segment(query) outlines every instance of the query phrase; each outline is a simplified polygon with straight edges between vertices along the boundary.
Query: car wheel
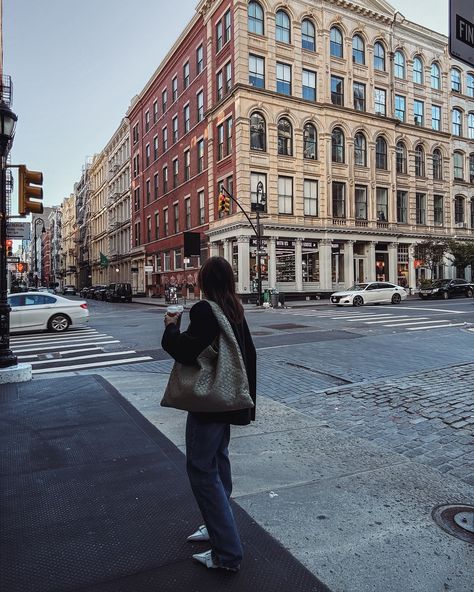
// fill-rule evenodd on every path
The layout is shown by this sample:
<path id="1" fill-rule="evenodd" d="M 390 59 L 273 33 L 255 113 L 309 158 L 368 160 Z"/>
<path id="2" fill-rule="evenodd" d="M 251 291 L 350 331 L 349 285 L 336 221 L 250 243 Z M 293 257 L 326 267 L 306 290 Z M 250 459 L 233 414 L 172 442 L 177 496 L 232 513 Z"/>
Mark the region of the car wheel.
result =
<path id="1" fill-rule="evenodd" d="M 443 291 L 445 292 L 442 292 L 442 298 L 446 300 L 449 299 L 449 293 L 447 291 Z"/>
<path id="2" fill-rule="evenodd" d="M 48 329 L 53 332 L 59 333 L 67 330 L 70 324 L 70 319 L 66 315 L 62 314 L 56 314 L 49 320 L 48 325 Z"/>
<path id="3" fill-rule="evenodd" d="M 401 298 L 400 294 L 396 293 L 394 295 L 393 293 L 391 300 L 392 304 L 398 304 L 401 302 Z"/>
<path id="4" fill-rule="evenodd" d="M 423 295 L 419 295 L 419 296 L 422 300 L 426 300 L 427 298 L 427 296 Z"/>
<path id="5" fill-rule="evenodd" d="M 355 296 L 353 299 L 353 306 L 356 307 L 362 306 L 364 303 L 363 298 L 360 296 Z"/>
<path id="6" fill-rule="evenodd" d="M 473 292 L 472 289 L 468 289 L 466 292 L 466 297 L 471 298 L 473 296 Z"/>

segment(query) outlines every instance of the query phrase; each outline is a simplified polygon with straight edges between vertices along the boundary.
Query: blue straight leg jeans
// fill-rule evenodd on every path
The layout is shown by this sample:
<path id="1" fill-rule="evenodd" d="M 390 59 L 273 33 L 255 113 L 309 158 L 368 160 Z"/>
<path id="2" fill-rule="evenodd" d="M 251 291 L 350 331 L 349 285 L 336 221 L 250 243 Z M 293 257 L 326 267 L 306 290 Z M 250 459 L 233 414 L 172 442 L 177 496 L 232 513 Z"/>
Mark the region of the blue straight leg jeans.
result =
<path id="1" fill-rule="evenodd" d="M 228 456 L 228 446 L 230 438 L 230 425 L 226 423 L 203 423 L 198 421 L 193 414 L 188 413 L 186 428 L 186 445 L 187 471 L 192 490 L 199 507 L 209 534 L 214 561 L 220 565 L 227 567 L 238 567 L 242 559 L 242 546 L 230 503 L 230 497 L 232 490 L 231 468 Z"/>

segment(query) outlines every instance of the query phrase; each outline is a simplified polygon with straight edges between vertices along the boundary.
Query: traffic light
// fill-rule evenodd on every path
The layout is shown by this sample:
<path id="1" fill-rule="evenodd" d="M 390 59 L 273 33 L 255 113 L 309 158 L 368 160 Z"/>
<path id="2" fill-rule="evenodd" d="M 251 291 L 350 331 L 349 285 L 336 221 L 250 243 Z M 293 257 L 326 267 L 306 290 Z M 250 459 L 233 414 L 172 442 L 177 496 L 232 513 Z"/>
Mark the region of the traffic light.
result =
<path id="1" fill-rule="evenodd" d="M 13 253 L 13 240 L 7 239 L 6 242 L 6 256 L 8 257 L 12 257 Z"/>
<path id="2" fill-rule="evenodd" d="M 224 198 L 224 209 L 225 213 L 229 214 L 230 212 L 230 198 L 227 194 Z"/>
<path id="3" fill-rule="evenodd" d="M 221 212 L 225 212 L 226 210 L 226 198 L 223 193 L 220 193 L 218 199 L 218 211 Z"/>
<path id="4" fill-rule="evenodd" d="M 40 172 L 28 170 L 25 165 L 19 165 L 19 182 L 18 207 L 20 216 L 30 213 L 39 214 L 43 214 L 43 205 L 41 201 L 43 198 L 43 190 L 41 186 L 43 182 L 43 174 Z"/>
<path id="5" fill-rule="evenodd" d="M 23 273 L 28 271 L 28 264 L 25 262 L 18 262 L 17 265 L 17 270 L 19 273 Z"/>

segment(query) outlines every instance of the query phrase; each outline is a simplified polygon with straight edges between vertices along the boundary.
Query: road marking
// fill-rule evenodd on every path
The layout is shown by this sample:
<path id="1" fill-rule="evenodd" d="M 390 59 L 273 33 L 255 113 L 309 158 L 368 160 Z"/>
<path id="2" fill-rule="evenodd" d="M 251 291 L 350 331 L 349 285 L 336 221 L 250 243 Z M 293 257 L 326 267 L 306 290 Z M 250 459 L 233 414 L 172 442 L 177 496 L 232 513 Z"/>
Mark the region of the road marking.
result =
<path id="1" fill-rule="evenodd" d="M 377 318 L 384 317 L 386 318 L 383 320 L 389 320 L 397 318 L 397 316 L 396 315 L 388 314 L 382 314 L 380 315 L 373 315 L 370 317 L 355 318 L 347 319 L 349 323 L 350 322 L 355 322 L 359 321 L 366 322 L 370 322 L 366 319 L 371 319 L 375 317 Z"/>
<path id="2" fill-rule="evenodd" d="M 48 335 L 49 334 L 44 334 L 30 335 L 28 336 L 24 335 L 15 337 L 11 336 L 10 342 L 38 341 L 52 341 L 63 338 L 67 337 L 73 339 L 77 335 L 81 336 L 94 334 L 98 334 L 98 330 L 89 330 L 65 334 L 64 333 Z"/>
<path id="3" fill-rule="evenodd" d="M 41 364 L 50 364 L 53 362 L 72 361 L 85 359 L 107 357 L 107 356 L 111 357 L 115 356 L 124 355 L 134 354 L 137 352 L 134 350 L 126 350 L 128 351 L 123 351 L 104 353 L 95 353 L 90 355 L 70 357 L 71 358 L 57 358 L 37 361 L 33 361 L 30 363 L 34 366 Z"/>
<path id="4" fill-rule="evenodd" d="M 95 334 L 90 334 L 79 337 L 65 337 L 67 336 L 58 337 L 55 339 L 37 339 L 33 340 L 31 339 L 19 341 L 14 342 L 13 346 L 16 344 L 20 346 L 28 345 L 29 344 L 46 345 L 64 342 L 75 342 L 82 341 L 88 339 L 100 338 L 109 337 L 109 335 L 102 333 L 93 333 Z"/>
<path id="5" fill-rule="evenodd" d="M 73 353 L 90 352 L 97 351 L 95 352 L 100 352 L 104 351 L 100 348 L 96 347 L 94 348 L 88 347 L 87 348 L 65 351 L 57 352 L 60 354 L 69 354 Z M 24 360 L 32 358 L 38 358 L 38 356 L 43 354 L 30 354 L 32 355 L 18 356 L 19 361 L 20 360 Z M 61 358 L 53 358 L 57 360 Z"/>
<path id="6" fill-rule="evenodd" d="M 405 322 L 389 324 L 385 325 L 387 327 L 394 327 L 419 324 L 427 325 L 431 323 L 448 323 L 451 321 L 444 319 L 442 320 L 434 320 L 430 321 L 430 320 L 419 321 L 409 322 Z"/>
<path id="7" fill-rule="evenodd" d="M 409 315 L 405 315 L 395 316 L 395 315 L 390 319 L 386 319 L 374 321 L 365 321 L 365 324 L 372 324 L 385 323 L 388 321 L 394 320 L 394 321 L 399 319 L 406 320 L 411 318 L 414 321 L 421 320 L 425 320 L 429 317 L 410 317 Z"/>
<path id="8" fill-rule="evenodd" d="M 448 314 L 467 314 L 467 311 L 458 311 L 443 309 L 438 309 L 423 307 L 418 307 L 398 306 L 393 306 L 393 308 L 395 308 L 405 310 L 424 310 L 429 311 L 440 312 Z"/>
<path id="9" fill-rule="evenodd" d="M 53 373 L 90 368 L 108 366 L 113 366 L 127 364 L 134 362 L 150 361 L 154 359 L 148 355 L 143 357 L 131 358 L 123 360 L 108 361 L 88 364 L 81 364 L 75 365 L 32 370 L 32 374 L 38 374 Z M 121 352 L 125 354 L 128 352 Z"/>
<path id="10" fill-rule="evenodd" d="M 452 323 L 450 324 L 440 325 L 432 327 L 424 327 L 426 326 L 420 327 L 415 327 L 409 328 L 406 330 L 413 331 L 431 329 L 437 329 L 447 327 L 453 327 L 462 326 L 465 324 L 463 323 Z"/>
<path id="11" fill-rule="evenodd" d="M 347 316 L 331 316 L 330 318 L 334 320 L 338 320 L 339 319 L 344 320 L 353 319 L 358 318 L 356 319 L 365 318 L 375 318 L 379 316 L 393 316 L 389 314 L 385 314 L 379 315 L 371 313 L 367 314 L 358 313 L 354 313 L 354 314 Z"/>
<path id="12" fill-rule="evenodd" d="M 107 344 L 120 343 L 120 340 L 114 340 L 111 338 L 106 338 L 106 340 L 97 341 L 93 341 L 88 343 L 70 344 L 71 345 L 65 344 L 60 344 L 60 349 L 61 347 L 63 351 L 66 348 L 70 348 L 79 346 L 94 345 L 100 345 Z M 34 347 L 30 346 L 29 347 L 17 348 L 12 348 L 15 353 L 25 353 L 31 351 L 35 351 Z M 42 347 L 40 351 L 58 350 L 58 346 L 50 346 L 48 347 Z"/>

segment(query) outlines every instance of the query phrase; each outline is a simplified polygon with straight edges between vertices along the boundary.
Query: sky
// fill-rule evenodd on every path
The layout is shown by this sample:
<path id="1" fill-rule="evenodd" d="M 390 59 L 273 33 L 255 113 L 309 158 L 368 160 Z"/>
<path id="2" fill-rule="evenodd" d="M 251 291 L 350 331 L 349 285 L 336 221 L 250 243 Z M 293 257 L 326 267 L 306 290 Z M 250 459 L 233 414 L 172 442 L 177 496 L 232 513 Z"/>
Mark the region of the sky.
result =
<path id="1" fill-rule="evenodd" d="M 110 0 L 3 0 L 4 73 L 13 77 L 13 111 L 19 116 L 11 158 L 14 164 L 25 163 L 29 169 L 42 171 L 44 176 L 44 205 L 58 205 L 72 192 L 74 183 L 79 180 L 86 158 L 102 150 L 118 127 L 134 96 L 140 92 L 194 14 L 197 0 Z M 408 19 L 446 35 L 448 31 L 448 0 L 391 0 L 391 4 Z"/>

